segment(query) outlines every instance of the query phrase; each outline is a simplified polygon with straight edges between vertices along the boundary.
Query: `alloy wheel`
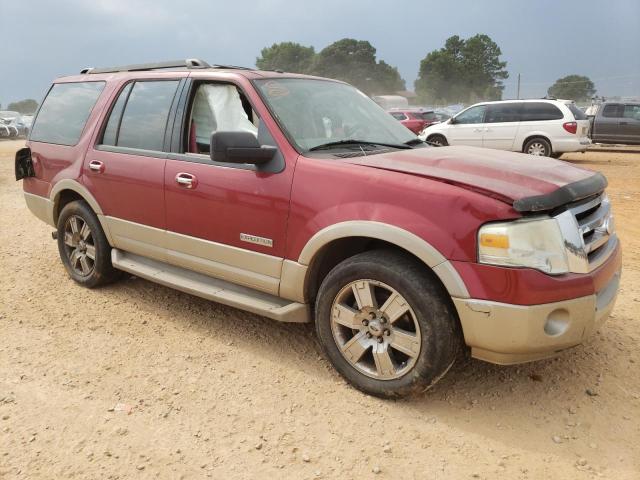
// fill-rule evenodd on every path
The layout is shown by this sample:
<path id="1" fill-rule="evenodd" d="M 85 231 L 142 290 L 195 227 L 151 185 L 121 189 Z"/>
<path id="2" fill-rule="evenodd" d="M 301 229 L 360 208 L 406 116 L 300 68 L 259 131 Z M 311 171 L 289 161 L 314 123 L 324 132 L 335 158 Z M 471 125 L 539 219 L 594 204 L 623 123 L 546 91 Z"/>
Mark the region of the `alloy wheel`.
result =
<path id="1" fill-rule="evenodd" d="M 76 215 L 72 215 L 66 220 L 64 228 L 64 239 L 65 251 L 71 267 L 78 275 L 86 276 L 90 275 L 95 266 L 96 251 L 91 229 L 85 220 Z"/>
<path id="2" fill-rule="evenodd" d="M 331 312 L 331 327 L 334 339 L 341 354 L 357 371 L 369 377 L 380 380 L 392 380 L 403 376 L 412 369 L 419 357 L 421 342 L 421 331 L 414 312 L 401 294 L 391 287 L 379 281 L 365 279 L 354 281 L 342 288 L 333 301 Z"/>

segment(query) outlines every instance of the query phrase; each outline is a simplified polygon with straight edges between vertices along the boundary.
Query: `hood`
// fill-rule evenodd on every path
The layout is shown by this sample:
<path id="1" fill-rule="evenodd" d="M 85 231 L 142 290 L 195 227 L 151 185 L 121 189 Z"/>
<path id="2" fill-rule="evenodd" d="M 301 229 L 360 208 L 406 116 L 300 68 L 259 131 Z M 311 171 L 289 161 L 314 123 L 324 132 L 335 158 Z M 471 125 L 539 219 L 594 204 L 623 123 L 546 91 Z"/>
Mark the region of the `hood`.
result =
<path id="1" fill-rule="evenodd" d="M 421 148 L 348 159 L 343 161 L 352 164 L 416 175 L 452 184 L 488 195 L 510 204 L 519 212 L 530 212 L 549 210 L 571 202 L 600 193 L 606 186 L 606 179 L 601 174 L 561 161 L 548 158 L 497 150 L 463 146 L 449 146 L 447 147 Z"/>

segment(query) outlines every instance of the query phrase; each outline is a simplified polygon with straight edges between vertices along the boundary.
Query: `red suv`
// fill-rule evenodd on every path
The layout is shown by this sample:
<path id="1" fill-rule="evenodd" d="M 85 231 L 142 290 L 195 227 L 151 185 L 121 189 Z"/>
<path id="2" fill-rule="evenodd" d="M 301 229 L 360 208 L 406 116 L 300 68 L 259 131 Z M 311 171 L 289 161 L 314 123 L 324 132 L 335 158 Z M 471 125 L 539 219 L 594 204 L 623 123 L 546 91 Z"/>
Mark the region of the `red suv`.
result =
<path id="1" fill-rule="evenodd" d="M 16 154 L 16 179 L 24 179 L 24 196 L 32 213 L 54 227 L 62 262 L 72 279 L 89 288 L 113 281 L 124 271 L 202 297 L 285 322 L 314 322 L 321 344 L 336 369 L 357 388 L 378 396 L 398 396 L 426 389 L 445 374 L 466 344 L 473 357 L 505 365 L 548 357 L 580 343 L 604 321 L 614 305 L 620 277 L 621 254 L 602 175 L 551 159 L 466 147 L 430 148 L 360 92 L 343 82 L 300 75 L 218 66 L 190 59 L 184 62 L 85 70 L 79 75 L 56 79 L 38 111 L 26 148 Z"/>

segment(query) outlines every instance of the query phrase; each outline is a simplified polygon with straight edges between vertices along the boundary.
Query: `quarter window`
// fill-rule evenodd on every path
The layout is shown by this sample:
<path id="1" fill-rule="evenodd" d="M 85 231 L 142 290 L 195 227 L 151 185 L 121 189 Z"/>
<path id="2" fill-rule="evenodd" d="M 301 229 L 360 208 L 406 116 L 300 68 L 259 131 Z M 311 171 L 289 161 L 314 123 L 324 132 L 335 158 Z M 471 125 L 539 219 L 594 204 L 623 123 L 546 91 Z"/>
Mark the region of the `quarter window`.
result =
<path id="1" fill-rule="evenodd" d="M 455 124 L 474 124 L 483 123 L 486 107 L 485 105 L 478 106 L 472 107 L 458 115 L 455 119 Z"/>
<path id="2" fill-rule="evenodd" d="M 102 144 L 123 147 L 156 151 L 163 151 L 164 139 L 169 111 L 179 82 L 175 80 L 169 81 L 137 81 L 130 87 L 126 87 L 120 94 L 114 106 L 104 132 Z"/>
<path id="3" fill-rule="evenodd" d="M 579 108 L 573 103 L 569 103 L 571 104 L 567 104 L 567 106 L 570 110 L 574 116 L 575 120 L 587 120 L 588 118 L 585 112 Z"/>
<path id="4" fill-rule="evenodd" d="M 104 87 L 105 82 L 80 82 L 78 83 L 66 83 L 54 84 L 43 103 L 37 116 L 29 140 L 40 142 L 71 146 L 77 144 L 90 114 Z"/>
<path id="5" fill-rule="evenodd" d="M 523 107 L 521 121 L 537 121 L 556 120 L 563 119 L 564 116 L 560 109 L 551 103 L 537 102 L 524 102 Z"/>

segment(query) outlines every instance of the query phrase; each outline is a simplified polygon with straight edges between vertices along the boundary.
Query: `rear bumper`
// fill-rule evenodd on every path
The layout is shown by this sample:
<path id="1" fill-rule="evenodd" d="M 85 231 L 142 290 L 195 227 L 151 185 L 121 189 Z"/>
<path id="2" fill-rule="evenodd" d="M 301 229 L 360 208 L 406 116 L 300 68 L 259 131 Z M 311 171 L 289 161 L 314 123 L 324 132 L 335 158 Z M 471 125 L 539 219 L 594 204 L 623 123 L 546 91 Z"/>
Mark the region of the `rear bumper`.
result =
<path id="1" fill-rule="evenodd" d="M 584 152 L 591 144 L 591 140 L 587 137 L 575 137 L 573 138 L 564 138 L 554 139 L 552 147 L 554 152 L 558 153 L 573 152 Z"/>
<path id="2" fill-rule="evenodd" d="M 53 203 L 47 198 L 26 192 L 23 192 L 26 204 L 28 208 L 32 213 L 35 216 L 49 225 L 55 227 L 55 224 L 53 212 Z"/>
<path id="3" fill-rule="evenodd" d="M 471 352 L 473 357 L 493 363 L 508 365 L 532 361 L 554 356 L 564 350 L 580 344 L 597 330 L 604 322 L 614 307 L 620 281 L 621 271 L 619 263 L 618 268 L 608 280 L 596 293 L 576 298 L 535 305 L 521 305 L 498 302 L 488 300 L 453 298 L 461 323 L 466 344 L 471 347 Z"/>

